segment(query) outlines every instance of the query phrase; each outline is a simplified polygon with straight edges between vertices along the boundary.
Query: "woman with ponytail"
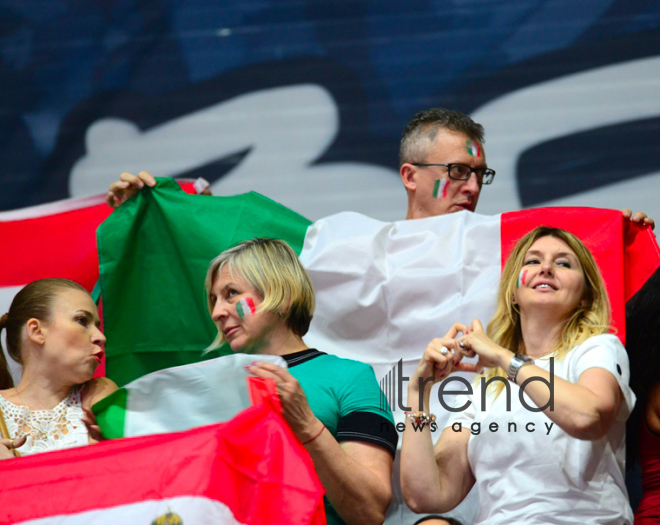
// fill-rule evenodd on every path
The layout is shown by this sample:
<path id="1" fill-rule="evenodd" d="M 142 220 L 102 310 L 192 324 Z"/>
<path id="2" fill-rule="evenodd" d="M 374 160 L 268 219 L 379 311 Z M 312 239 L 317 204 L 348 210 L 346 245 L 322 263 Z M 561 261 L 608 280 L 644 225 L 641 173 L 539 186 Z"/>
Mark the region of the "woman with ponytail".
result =
<path id="1" fill-rule="evenodd" d="M 88 426 L 94 422 L 90 409 L 93 404 L 116 389 L 116 385 L 108 378 L 92 378 L 102 358 L 105 338 L 99 328 L 100 323 L 96 306 L 86 289 L 73 281 L 61 279 L 42 279 L 26 285 L 15 297 L 8 312 L 0 318 L 0 330 L 6 330 L 7 353 L 9 357 L 23 366 L 22 376 L 15 387 L 8 369 L 4 353 L 0 348 L 0 429 L 3 435 L 0 441 L 0 458 L 4 458 L 72 447 L 97 441 L 89 434 Z"/>

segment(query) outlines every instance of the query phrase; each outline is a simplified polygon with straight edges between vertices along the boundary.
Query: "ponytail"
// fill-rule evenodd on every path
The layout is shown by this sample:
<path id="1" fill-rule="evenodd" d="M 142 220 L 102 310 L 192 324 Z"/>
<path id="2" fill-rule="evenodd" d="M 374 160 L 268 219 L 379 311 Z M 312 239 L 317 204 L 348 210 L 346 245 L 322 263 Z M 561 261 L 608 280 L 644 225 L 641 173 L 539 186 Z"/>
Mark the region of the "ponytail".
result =
<path id="1" fill-rule="evenodd" d="M 11 388 L 14 386 L 13 380 L 9 371 L 7 361 L 4 352 L 2 348 L 2 344 L 1 340 L 2 330 L 6 327 L 8 315 L 6 312 L 0 319 L 0 390 L 3 390 Z"/>

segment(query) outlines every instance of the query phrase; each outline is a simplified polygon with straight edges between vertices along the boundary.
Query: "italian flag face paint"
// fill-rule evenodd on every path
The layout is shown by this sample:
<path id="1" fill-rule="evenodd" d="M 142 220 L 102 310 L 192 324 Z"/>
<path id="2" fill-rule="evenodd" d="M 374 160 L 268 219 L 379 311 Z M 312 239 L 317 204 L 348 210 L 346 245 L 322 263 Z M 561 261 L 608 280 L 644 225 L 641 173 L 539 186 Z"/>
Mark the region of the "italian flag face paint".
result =
<path id="1" fill-rule="evenodd" d="M 439 179 L 435 181 L 433 192 L 433 198 L 447 198 L 447 189 L 449 181 L 446 179 Z"/>
<path id="2" fill-rule="evenodd" d="M 527 271 L 529 271 L 526 269 L 521 269 L 519 275 L 518 281 L 517 284 L 517 288 L 521 288 L 520 287 L 525 285 Z"/>
<path id="3" fill-rule="evenodd" d="M 480 157 L 481 155 L 481 150 L 478 144 L 477 143 L 470 140 L 466 140 L 466 149 L 468 153 L 469 154 L 474 157 Z"/>
<path id="4" fill-rule="evenodd" d="M 249 315 L 255 315 L 256 309 L 253 299 L 249 297 L 243 298 L 236 304 L 237 315 L 242 319 Z"/>

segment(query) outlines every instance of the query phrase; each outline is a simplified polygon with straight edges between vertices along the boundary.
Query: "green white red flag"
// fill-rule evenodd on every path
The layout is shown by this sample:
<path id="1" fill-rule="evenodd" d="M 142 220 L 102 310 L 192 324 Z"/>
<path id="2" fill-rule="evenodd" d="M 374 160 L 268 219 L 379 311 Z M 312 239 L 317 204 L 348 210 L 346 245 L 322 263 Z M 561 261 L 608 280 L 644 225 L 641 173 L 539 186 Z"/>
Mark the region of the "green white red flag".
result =
<path id="1" fill-rule="evenodd" d="M 311 459 L 272 401 L 277 398 L 272 384 L 270 394 L 263 397 L 265 402 L 244 411 L 228 422 L 181 432 L 109 441 L 94 445 L 24 457 L 2 462 L 2 490 L 0 494 L 0 524 L 44 525 L 179 524 L 183 525 L 234 524 L 275 525 L 304 524 L 321 525 L 325 523 L 322 487 L 316 475 Z"/>

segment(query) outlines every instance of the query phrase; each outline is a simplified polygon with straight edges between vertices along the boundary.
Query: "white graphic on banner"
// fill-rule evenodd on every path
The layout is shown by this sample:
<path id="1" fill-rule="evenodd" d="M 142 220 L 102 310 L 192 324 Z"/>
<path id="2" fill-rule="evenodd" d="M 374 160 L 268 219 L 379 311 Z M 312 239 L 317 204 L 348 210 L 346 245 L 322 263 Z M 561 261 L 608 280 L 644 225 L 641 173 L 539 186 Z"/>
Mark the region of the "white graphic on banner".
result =
<path id="1" fill-rule="evenodd" d="M 406 205 L 405 192 L 396 171 L 378 166 L 355 162 L 334 162 L 315 165 L 315 161 L 329 148 L 339 131 L 339 114 L 334 100 L 322 86 L 309 84 L 267 90 L 246 94 L 173 120 L 143 132 L 131 122 L 118 119 L 99 120 L 89 128 L 86 138 L 87 154 L 74 165 L 70 180 L 70 190 L 72 197 L 101 192 L 117 179 L 122 171 L 136 172 L 146 170 L 157 176 L 175 176 L 249 149 L 248 153 L 237 167 L 212 186 L 214 195 L 230 195 L 251 191 L 262 193 L 312 220 L 343 211 L 355 211 L 384 220 L 396 220 L 405 217 Z"/>

